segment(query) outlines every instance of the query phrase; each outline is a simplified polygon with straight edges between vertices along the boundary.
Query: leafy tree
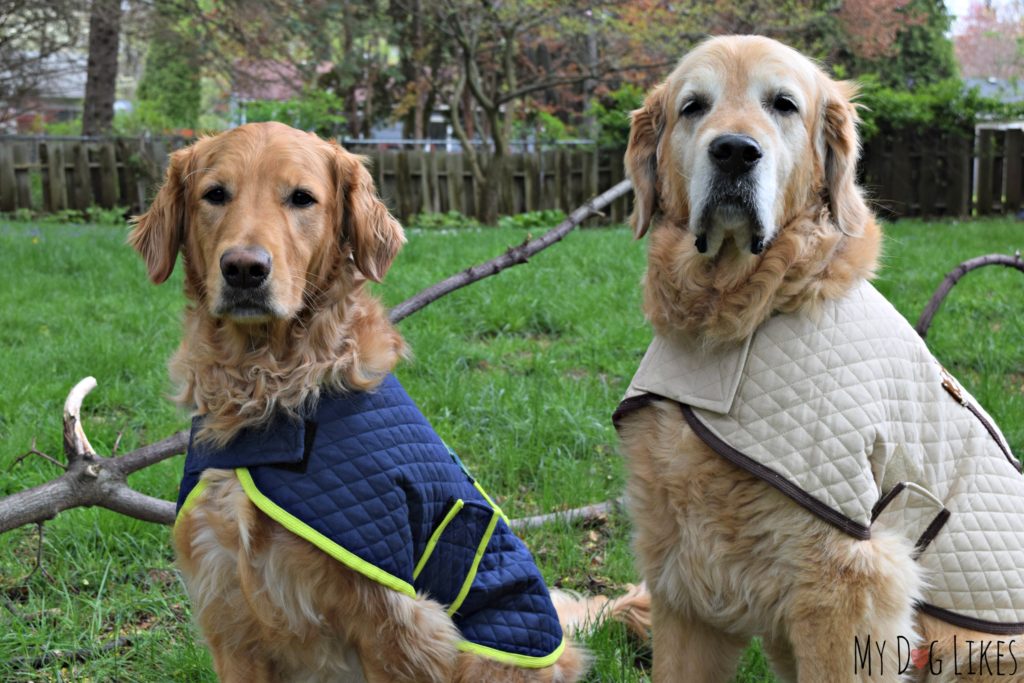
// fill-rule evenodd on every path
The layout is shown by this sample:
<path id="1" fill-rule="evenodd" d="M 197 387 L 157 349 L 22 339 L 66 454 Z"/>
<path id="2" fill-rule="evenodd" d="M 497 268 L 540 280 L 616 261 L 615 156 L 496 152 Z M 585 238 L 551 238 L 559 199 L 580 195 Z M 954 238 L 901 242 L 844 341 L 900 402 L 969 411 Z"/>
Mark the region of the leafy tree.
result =
<path id="1" fill-rule="evenodd" d="M 1024 42 L 1024 20 L 1021 15 L 1022 9 L 1020 1 L 1001 8 L 999 12 L 988 3 L 975 0 L 969 6 L 967 15 L 962 21 L 962 29 L 954 37 L 956 56 L 964 77 L 985 78 L 992 77 L 1016 81 L 1024 77 L 1024 54 L 1021 47 Z"/>
<path id="2" fill-rule="evenodd" d="M 48 2 L 26 2 L 22 0 L 0 0 L 0 122 L 19 115 L 44 83 L 62 75 L 76 66 L 73 61 L 54 59 L 79 42 L 81 3 L 77 0 L 52 0 Z"/>
<path id="3" fill-rule="evenodd" d="M 136 94 L 137 104 L 142 116 L 160 129 L 180 128 L 193 129 L 198 127 L 201 99 L 201 69 L 198 60 L 198 47 L 187 31 L 187 22 L 183 22 L 169 3 L 160 1 L 157 5 L 155 25 L 148 47 L 144 69 Z"/>
<path id="4" fill-rule="evenodd" d="M 845 0 L 839 15 L 845 38 L 836 60 L 852 74 L 875 73 L 882 83 L 897 88 L 912 88 L 923 85 L 938 83 L 957 76 L 957 69 L 952 42 L 948 36 L 951 19 L 942 0 Z"/>

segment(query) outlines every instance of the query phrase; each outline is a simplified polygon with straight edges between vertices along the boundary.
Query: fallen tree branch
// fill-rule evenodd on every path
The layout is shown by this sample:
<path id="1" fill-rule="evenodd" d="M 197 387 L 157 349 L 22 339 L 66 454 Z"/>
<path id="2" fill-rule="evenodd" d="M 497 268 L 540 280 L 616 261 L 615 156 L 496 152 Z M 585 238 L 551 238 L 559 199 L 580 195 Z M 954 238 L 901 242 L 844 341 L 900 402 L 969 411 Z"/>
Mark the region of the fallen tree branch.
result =
<path id="1" fill-rule="evenodd" d="M 623 180 L 611 188 L 591 199 L 575 210 L 561 223 L 540 237 L 508 249 L 504 254 L 485 262 L 468 268 L 426 288 L 412 297 L 392 308 L 389 315 L 391 322 L 396 323 L 400 321 L 438 299 L 456 290 L 485 278 L 495 275 L 507 268 L 528 262 L 529 258 L 558 242 L 589 217 L 601 214 L 601 210 L 630 191 L 632 187 L 630 180 Z"/>
<path id="2" fill-rule="evenodd" d="M 170 524 L 174 517 L 174 503 L 142 494 L 130 488 L 127 483 L 128 474 L 185 451 L 189 434 L 183 430 L 159 442 L 117 457 L 103 457 L 96 454 L 82 428 L 80 416 L 81 406 L 85 397 L 96 385 L 95 379 L 88 377 L 74 386 L 65 402 L 64 423 L 65 472 L 57 478 L 37 486 L 0 499 L 0 533 L 28 524 L 43 522 L 70 508 L 99 505 L 139 519 Z"/>
<path id="3" fill-rule="evenodd" d="M 523 530 L 542 526 L 554 522 L 561 522 L 570 523 L 580 520 L 593 519 L 609 513 L 621 507 L 623 499 L 619 498 L 614 500 L 585 506 L 583 507 L 511 520 L 509 526 L 514 530 Z"/>
<path id="4" fill-rule="evenodd" d="M 1024 263 L 1018 250 L 1013 257 L 1000 254 L 993 254 L 977 257 L 963 262 L 948 273 L 929 301 L 915 326 L 915 330 L 924 339 L 935 315 L 946 297 L 959 280 L 970 271 L 989 265 L 1000 265 L 1017 269 L 1024 273 Z"/>
<path id="5" fill-rule="evenodd" d="M 120 637 L 97 648 L 85 648 L 73 650 L 62 650 L 58 649 L 47 651 L 34 658 L 20 657 L 12 659 L 8 664 L 15 668 L 26 668 L 39 669 L 59 661 L 84 662 L 97 656 L 118 649 L 130 646 L 133 640 L 128 637 Z"/>

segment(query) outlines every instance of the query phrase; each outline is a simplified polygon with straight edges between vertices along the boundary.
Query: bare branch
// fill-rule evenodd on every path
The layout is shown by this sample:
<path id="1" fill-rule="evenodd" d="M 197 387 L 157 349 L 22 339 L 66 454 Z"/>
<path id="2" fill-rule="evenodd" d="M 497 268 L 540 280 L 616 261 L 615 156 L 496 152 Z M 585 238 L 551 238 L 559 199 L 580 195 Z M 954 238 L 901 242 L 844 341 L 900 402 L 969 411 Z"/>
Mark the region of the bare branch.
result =
<path id="1" fill-rule="evenodd" d="M 623 505 L 622 497 L 614 500 L 585 506 L 583 507 L 523 518 L 511 520 L 509 527 L 515 530 L 521 530 L 538 527 L 555 522 L 562 522 L 569 523 L 581 520 L 593 519 L 617 510 Z"/>
<path id="2" fill-rule="evenodd" d="M 572 212 L 563 222 L 540 237 L 510 248 L 503 254 L 486 262 L 473 266 L 427 288 L 391 309 L 390 320 L 396 323 L 445 295 L 472 283 L 496 274 L 509 267 L 527 262 L 529 258 L 558 242 L 587 218 L 600 214 L 600 210 L 626 194 L 632 189 L 630 180 L 624 180 L 603 193 L 593 198 Z"/>
<path id="3" fill-rule="evenodd" d="M 15 467 L 28 457 L 34 455 L 42 458 L 55 465 L 61 469 L 66 470 L 67 466 L 51 456 L 37 449 L 36 444 L 36 439 L 33 438 L 32 444 L 29 450 L 17 457 L 10 465 L 9 470 Z"/>
<path id="4" fill-rule="evenodd" d="M 96 455 L 95 451 L 89 442 L 81 426 L 80 416 L 81 408 L 84 399 L 97 385 L 96 379 L 90 376 L 83 379 L 73 387 L 69 393 L 65 403 L 63 416 L 64 428 L 64 445 L 65 455 L 69 463 L 78 458 L 84 457 L 90 459 Z"/>
<path id="5" fill-rule="evenodd" d="M 31 523 L 39 524 L 70 508 L 95 505 L 100 505 L 139 519 L 164 523 L 173 523 L 175 504 L 139 493 L 128 486 L 126 475 L 185 450 L 188 440 L 187 433 L 180 432 L 161 441 L 116 458 L 101 457 L 96 454 L 82 428 L 80 416 L 83 399 L 96 385 L 95 379 L 88 377 L 80 382 L 69 392 L 64 411 L 64 441 L 68 462 L 66 470 L 59 478 L 0 499 L 0 533 Z"/>
<path id="6" fill-rule="evenodd" d="M 112 460 L 121 473 L 127 475 L 178 454 L 185 452 L 189 439 L 189 434 L 188 430 L 182 430 L 158 442 L 144 446 Z"/>
<path id="7" fill-rule="evenodd" d="M 1019 250 L 1012 257 L 1000 254 L 993 254 L 977 257 L 963 262 L 950 272 L 946 276 L 929 301 L 915 326 L 915 330 L 922 338 L 926 337 L 934 316 L 948 294 L 961 278 L 969 272 L 978 268 L 989 265 L 1000 265 L 1017 269 L 1024 273 L 1024 263 Z"/>

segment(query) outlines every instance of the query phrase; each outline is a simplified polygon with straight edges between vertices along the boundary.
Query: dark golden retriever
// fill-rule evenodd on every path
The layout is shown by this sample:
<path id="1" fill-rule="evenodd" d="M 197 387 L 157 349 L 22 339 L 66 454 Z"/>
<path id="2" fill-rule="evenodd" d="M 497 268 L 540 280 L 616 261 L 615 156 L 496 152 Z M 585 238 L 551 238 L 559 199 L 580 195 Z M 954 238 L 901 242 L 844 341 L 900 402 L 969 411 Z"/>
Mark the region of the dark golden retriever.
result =
<path id="1" fill-rule="evenodd" d="M 381 281 L 405 240 L 402 228 L 376 196 L 371 177 L 360 159 L 335 144 L 280 124 L 249 124 L 173 153 L 165 182 L 150 209 L 138 219 L 129 241 L 144 258 L 153 283 L 166 281 L 181 253 L 188 301 L 182 343 L 170 363 L 179 403 L 205 419 L 194 440 L 217 447 L 227 444 L 244 429 L 268 424 L 276 415 L 300 415 L 324 393 L 373 391 L 407 351 L 380 304 L 365 291 L 365 280 Z M 264 681 L 557 682 L 578 680 L 586 670 L 587 656 L 570 641 L 555 662 L 542 668 L 523 668 L 457 649 L 458 632 L 444 606 L 424 594 L 411 598 L 348 568 L 254 507 L 233 469 L 207 469 L 203 474 L 204 488 L 178 519 L 173 539 L 199 622 L 221 680 L 248 683 Z M 626 607 L 623 602 L 609 608 L 603 597 L 580 601 L 556 591 L 552 597 L 566 626 Z"/>

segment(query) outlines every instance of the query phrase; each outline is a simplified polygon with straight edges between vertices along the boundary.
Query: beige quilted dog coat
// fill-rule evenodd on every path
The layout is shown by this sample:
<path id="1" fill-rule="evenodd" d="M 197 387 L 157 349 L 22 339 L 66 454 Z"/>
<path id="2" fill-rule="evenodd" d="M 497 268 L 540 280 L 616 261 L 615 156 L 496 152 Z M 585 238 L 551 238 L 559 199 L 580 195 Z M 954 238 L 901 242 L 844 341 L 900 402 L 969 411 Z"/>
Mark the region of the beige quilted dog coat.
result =
<path id="1" fill-rule="evenodd" d="M 738 466 L 763 479 L 818 516 L 858 539 L 869 539 L 873 529 L 896 528 L 913 542 L 928 585 L 920 610 L 951 623 L 994 634 L 1024 633 L 1024 479 L 1004 437 L 972 397 L 943 369 L 905 319 L 866 281 L 841 300 L 826 303 L 819 319 L 797 314 L 774 315 L 741 345 L 706 349 L 685 340 L 655 337 L 614 417 L 616 421 L 632 410 L 662 397 L 679 403 L 687 423 L 709 447 Z"/>

